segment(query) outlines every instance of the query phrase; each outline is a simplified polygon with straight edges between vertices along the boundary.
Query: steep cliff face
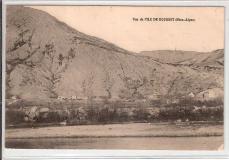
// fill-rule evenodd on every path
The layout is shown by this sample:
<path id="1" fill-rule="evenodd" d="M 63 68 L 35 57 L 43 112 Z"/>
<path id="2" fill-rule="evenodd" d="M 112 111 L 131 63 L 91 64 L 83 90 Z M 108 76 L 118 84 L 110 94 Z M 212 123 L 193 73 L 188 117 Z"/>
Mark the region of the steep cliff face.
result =
<path id="1" fill-rule="evenodd" d="M 70 97 L 75 95 L 80 97 L 101 96 L 125 98 L 140 98 L 155 95 L 176 95 L 181 94 L 186 95 L 191 92 L 196 93 L 212 88 L 223 88 L 223 72 L 217 73 L 207 71 L 193 68 L 188 65 L 176 65 L 168 63 L 159 59 L 155 60 L 154 56 L 142 56 L 142 54 L 132 53 L 115 45 L 98 38 L 84 34 L 70 27 L 44 12 L 31 8 L 20 6 L 11 6 L 7 8 L 6 45 L 6 50 L 7 91 L 11 95 L 17 95 L 22 98 L 55 98 L 58 96 Z M 200 66 L 203 64 L 220 65 L 223 70 L 223 65 L 219 64 L 223 62 L 223 56 L 217 51 L 214 52 L 218 52 L 203 62 L 195 62 L 196 66 Z M 178 64 L 188 64 L 185 58 Z"/>

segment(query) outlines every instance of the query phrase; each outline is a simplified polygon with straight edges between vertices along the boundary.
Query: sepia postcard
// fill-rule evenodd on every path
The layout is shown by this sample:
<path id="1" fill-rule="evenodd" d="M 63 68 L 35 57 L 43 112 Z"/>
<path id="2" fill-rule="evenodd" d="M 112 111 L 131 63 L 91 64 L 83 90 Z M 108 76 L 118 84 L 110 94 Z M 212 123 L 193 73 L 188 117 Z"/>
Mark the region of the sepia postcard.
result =
<path id="1" fill-rule="evenodd" d="M 221 6 L 198 7 L 182 6 L 173 7 L 168 6 L 94 5 L 5 5 L 5 52 L 4 65 L 5 82 L 4 92 L 5 108 L 4 112 L 5 120 L 4 144 L 6 149 L 63 149 L 130 150 L 169 150 L 192 151 L 224 151 L 224 72 L 225 28 L 225 8 Z"/>

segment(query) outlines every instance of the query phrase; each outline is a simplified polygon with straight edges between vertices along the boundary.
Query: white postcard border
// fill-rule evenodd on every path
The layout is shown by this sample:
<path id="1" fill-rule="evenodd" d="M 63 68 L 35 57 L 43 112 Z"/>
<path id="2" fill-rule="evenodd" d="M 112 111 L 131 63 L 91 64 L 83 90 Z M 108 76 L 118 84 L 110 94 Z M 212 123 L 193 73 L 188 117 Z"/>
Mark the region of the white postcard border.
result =
<path id="1" fill-rule="evenodd" d="M 229 93 L 229 84 L 228 86 L 229 78 L 229 44 L 229 38 L 229 1 L 59 1 L 54 0 L 52 1 L 48 1 L 42 0 L 38 1 L 20 0 L 4 0 L 2 7 L 2 71 L 2 135 L 2 149 L 3 159 L 77 159 L 99 158 L 106 159 L 139 159 L 162 158 L 224 158 L 229 157 Z M 224 147 L 224 151 L 185 151 L 157 150 L 92 150 L 80 150 L 78 149 L 74 150 L 60 149 L 7 149 L 4 147 L 5 141 L 5 130 L 4 132 L 5 124 L 5 69 L 5 36 L 6 28 L 5 30 L 6 18 L 6 5 L 120 5 L 143 6 L 200 6 L 207 6 L 221 6 L 225 7 L 225 53 L 224 84 Z"/>

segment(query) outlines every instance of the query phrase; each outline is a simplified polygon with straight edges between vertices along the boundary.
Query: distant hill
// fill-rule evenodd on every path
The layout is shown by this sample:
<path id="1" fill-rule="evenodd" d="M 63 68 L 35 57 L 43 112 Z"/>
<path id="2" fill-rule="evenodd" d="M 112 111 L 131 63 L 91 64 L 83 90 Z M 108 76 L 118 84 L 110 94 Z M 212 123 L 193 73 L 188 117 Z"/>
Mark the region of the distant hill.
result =
<path id="1" fill-rule="evenodd" d="M 155 60 L 165 63 L 172 63 L 176 64 L 186 60 L 191 59 L 196 56 L 201 54 L 203 53 L 193 51 L 189 51 L 175 50 L 155 50 L 153 51 L 143 51 L 139 54 L 141 54 L 145 56 L 149 56 L 153 58 Z"/>
<path id="2" fill-rule="evenodd" d="M 211 71 L 220 72 L 220 74 L 223 74 L 224 64 L 224 51 L 223 49 L 219 49 L 211 52 L 199 52 L 191 51 L 171 50 L 166 50 L 148 51 L 144 51 L 139 54 L 143 54 L 142 55 L 151 57 L 154 60 L 163 63 L 170 64 L 176 66 L 181 66 L 183 65 L 192 67 L 194 69 L 202 69 L 207 71 Z"/>
<path id="3" fill-rule="evenodd" d="M 58 96 L 69 97 L 74 96 L 83 97 L 105 96 L 111 98 L 121 98 L 126 99 L 165 96 L 187 95 L 191 92 L 196 94 L 202 91 L 212 88 L 219 88 L 223 90 L 223 72 L 208 71 L 205 66 L 221 67 L 220 70 L 223 70 L 223 50 L 219 50 L 207 53 L 202 53 L 187 51 L 157 51 L 137 53 L 130 52 L 104 40 L 84 34 L 68 26 L 45 12 L 30 8 L 21 6 L 7 6 L 6 40 L 7 82 L 8 94 L 18 96 L 24 99 L 35 98 L 57 98 Z"/>

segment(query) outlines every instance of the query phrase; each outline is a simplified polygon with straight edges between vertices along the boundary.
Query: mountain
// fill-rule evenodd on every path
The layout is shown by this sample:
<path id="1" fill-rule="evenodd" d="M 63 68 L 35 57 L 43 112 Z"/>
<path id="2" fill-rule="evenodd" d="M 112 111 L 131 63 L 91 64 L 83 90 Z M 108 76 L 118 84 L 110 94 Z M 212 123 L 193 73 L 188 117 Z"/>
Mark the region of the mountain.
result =
<path id="1" fill-rule="evenodd" d="M 7 95 L 14 95 L 24 99 L 37 98 L 45 99 L 48 98 L 67 97 L 76 96 L 81 98 L 98 96 L 106 96 L 110 98 L 121 98 L 125 99 L 164 96 L 188 95 L 191 91 L 195 94 L 213 88 L 219 88 L 223 90 L 223 72 L 210 72 L 203 68 L 197 68 L 191 67 L 190 63 L 200 66 L 210 65 L 217 66 L 223 63 L 223 57 L 220 50 L 208 58 L 201 61 L 195 61 L 194 58 L 201 53 L 191 52 L 186 52 L 172 53 L 171 56 L 164 56 L 158 51 L 154 54 L 146 55 L 130 52 L 104 40 L 84 34 L 74 29 L 59 21 L 54 17 L 42 11 L 22 6 L 7 6 L 6 33 L 6 49 Z M 171 51 L 164 51 L 165 54 L 170 54 Z M 155 60 L 155 56 L 160 57 Z"/>
<path id="2" fill-rule="evenodd" d="M 154 60 L 159 62 L 168 64 L 176 66 L 188 66 L 194 69 L 202 70 L 211 71 L 221 74 L 223 74 L 224 68 L 224 51 L 223 49 L 219 49 L 211 52 L 199 52 L 191 51 L 171 50 L 167 50 L 147 51 L 142 51 L 141 53 L 142 55 L 151 57 Z"/>

